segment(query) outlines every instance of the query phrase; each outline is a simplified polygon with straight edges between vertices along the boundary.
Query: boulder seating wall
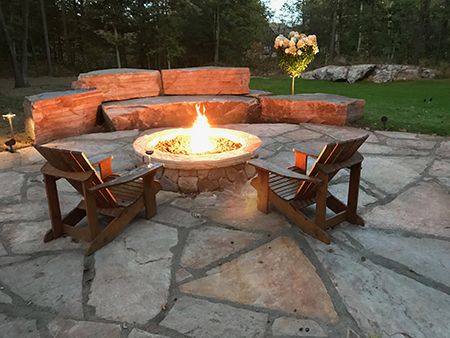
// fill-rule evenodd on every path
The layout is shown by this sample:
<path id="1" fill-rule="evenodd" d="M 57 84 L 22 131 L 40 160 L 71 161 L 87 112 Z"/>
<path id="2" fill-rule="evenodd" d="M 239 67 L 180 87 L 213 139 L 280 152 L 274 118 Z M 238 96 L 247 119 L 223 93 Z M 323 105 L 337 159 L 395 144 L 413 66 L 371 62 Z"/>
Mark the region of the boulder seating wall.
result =
<path id="1" fill-rule="evenodd" d="M 303 94 L 274 96 L 267 92 L 253 91 L 249 90 L 250 72 L 248 68 L 202 67 L 156 71 L 136 69 L 110 69 L 81 74 L 76 82 L 72 84 L 73 90 L 60 92 L 45 93 L 26 97 L 24 104 L 27 134 L 39 145 L 57 139 L 100 131 L 104 122 L 110 131 L 138 129 L 143 130 L 159 127 L 190 127 L 197 116 L 196 105 L 203 105 L 209 122 L 213 126 L 237 123 L 271 123 L 278 122 L 301 123 L 305 122 L 342 125 L 355 121 L 362 116 L 365 101 L 331 94 Z"/>

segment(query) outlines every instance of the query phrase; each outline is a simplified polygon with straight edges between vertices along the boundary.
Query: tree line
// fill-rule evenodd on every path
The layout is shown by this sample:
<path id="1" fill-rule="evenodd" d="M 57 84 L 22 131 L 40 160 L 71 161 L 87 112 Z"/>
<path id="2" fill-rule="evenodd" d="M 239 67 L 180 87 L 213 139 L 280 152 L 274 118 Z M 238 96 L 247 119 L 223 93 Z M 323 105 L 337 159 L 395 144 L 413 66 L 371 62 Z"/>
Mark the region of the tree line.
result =
<path id="1" fill-rule="evenodd" d="M 320 52 L 318 56 L 323 64 L 343 63 L 359 63 L 364 62 L 409 64 L 434 66 L 442 62 L 448 63 L 450 52 L 450 0 L 288 0 L 283 7 L 283 19 L 285 23 L 309 34 L 315 33 L 319 39 Z"/>
<path id="2" fill-rule="evenodd" d="M 316 57 L 313 66 L 329 64 L 377 63 L 423 64 L 428 66 L 443 63 L 448 64 L 450 48 L 450 0 L 286 0 L 281 18 L 287 31 L 275 31 L 268 26 L 273 17 L 264 0 L 0 0 L 0 76 L 15 76 L 17 87 L 26 86 L 28 73 L 34 76 L 75 74 L 92 70 L 118 67 L 158 69 L 214 65 L 259 67 L 276 69 L 276 59 L 273 47 L 274 38 L 280 33 L 288 34 L 291 29 L 308 34 L 317 35 L 320 52 Z"/>
<path id="3" fill-rule="evenodd" d="M 27 86 L 28 67 L 36 75 L 52 75 L 76 73 L 96 69 L 130 67 L 157 69 L 180 67 L 212 65 L 243 65 L 245 52 L 262 39 L 268 24 L 268 12 L 266 6 L 259 0 L 61 0 L 0 0 L 0 25 L 1 29 L 0 50 L 0 63 L 7 64 L 10 59 L 17 86 Z"/>

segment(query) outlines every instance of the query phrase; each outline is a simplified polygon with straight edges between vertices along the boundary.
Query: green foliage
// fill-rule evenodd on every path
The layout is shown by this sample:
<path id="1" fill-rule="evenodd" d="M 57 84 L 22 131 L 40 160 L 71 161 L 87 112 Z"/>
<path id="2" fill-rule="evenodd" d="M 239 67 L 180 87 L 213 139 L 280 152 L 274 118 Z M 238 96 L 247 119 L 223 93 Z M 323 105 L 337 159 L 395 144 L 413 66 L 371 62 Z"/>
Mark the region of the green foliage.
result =
<path id="1" fill-rule="evenodd" d="M 294 55 L 289 53 L 285 53 L 284 49 L 278 47 L 276 54 L 277 54 L 278 62 L 279 67 L 284 70 L 292 77 L 299 77 L 304 70 L 306 69 L 309 64 L 314 58 L 314 47 L 309 45 L 304 45 L 304 50 L 302 54 L 296 54 Z"/>
<path id="2" fill-rule="evenodd" d="M 296 30 L 315 33 L 321 43 L 321 52 L 318 57 L 322 63 L 327 63 L 330 59 L 330 54 L 334 55 L 334 63 L 343 64 L 356 63 L 400 63 L 404 64 L 412 62 L 417 42 L 421 43 L 420 54 L 420 64 L 434 65 L 449 59 L 450 47 L 450 1 L 446 0 L 431 1 L 428 9 L 424 14 L 420 4 L 425 0 L 363 0 L 359 1 L 347 0 L 332 1 L 322 0 L 290 0 L 284 7 L 283 16 L 288 24 L 292 24 L 292 28 Z M 333 51 L 330 50 L 332 37 L 336 39 Z M 424 18 L 423 22 L 419 21 L 422 14 Z M 421 25 L 422 34 L 418 34 Z M 336 27 L 333 32 L 333 23 Z"/>
<path id="3" fill-rule="evenodd" d="M 64 69 L 75 74 L 101 68 L 117 68 L 117 60 L 120 59 L 122 67 L 159 69 L 168 68 L 210 65 L 214 63 L 216 44 L 219 49 L 219 61 L 220 65 L 246 66 L 245 54 L 254 44 L 262 41 L 268 28 L 266 6 L 259 0 L 95 0 L 83 1 L 61 0 L 44 0 L 52 58 L 56 69 Z M 30 13 L 35 15 L 30 15 L 29 69 L 32 75 L 43 75 L 45 71 L 45 48 L 42 37 L 42 22 L 38 5 L 40 1 L 30 1 Z M 20 56 L 22 26 L 20 1 L 0 0 L 15 47 Z M 9 66 L 8 49 L 0 30 L 0 60 Z M 12 70 L 1 69 L 2 76 L 12 76 Z M 218 35 L 214 33 L 219 29 Z"/>
<path id="4" fill-rule="evenodd" d="M 384 116 L 388 118 L 386 129 L 393 131 L 403 131 L 428 134 L 450 135 L 450 113 L 448 109 L 450 105 L 450 97 L 447 92 L 450 87 L 450 80 L 408 81 L 401 81 L 385 83 L 376 83 L 365 81 L 352 84 L 344 82 L 334 82 L 315 80 L 307 80 L 299 78 L 297 82 L 296 94 L 305 93 L 324 93 L 337 94 L 353 98 L 364 99 L 366 104 L 363 116 L 354 126 L 379 130 L 384 129 L 380 118 Z M 273 78 L 252 78 L 250 84 L 251 89 L 263 90 L 271 92 L 276 95 L 284 95 L 290 86 L 290 79 L 286 77 L 275 77 Z"/>

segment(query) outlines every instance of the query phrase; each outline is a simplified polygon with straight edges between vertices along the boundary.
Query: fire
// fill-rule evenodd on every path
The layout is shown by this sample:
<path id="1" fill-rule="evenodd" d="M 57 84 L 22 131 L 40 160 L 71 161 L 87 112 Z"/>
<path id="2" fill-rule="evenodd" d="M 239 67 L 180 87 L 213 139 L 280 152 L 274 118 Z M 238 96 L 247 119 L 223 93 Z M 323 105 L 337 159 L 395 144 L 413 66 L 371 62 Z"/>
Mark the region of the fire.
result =
<path id="1" fill-rule="evenodd" d="M 243 139 L 232 134 L 223 129 L 211 128 L 205 115 L 205 109 L 203 106 L 203 115 L 200 111 L 200 105 L 196 105 L 197 115 L 197 119 L 192 128 L 183 130 L 176 133 L 165 135 L 164 138 L 155 139 L 149 147 L 159 151 L 173 154 L 186 155 L 199 155 L 216 154 L 224 152 L 236 150 L 242 147 L 244 143 Z"/>
<path id="2" fill-rule="evenodd" d="M 210 132 L 210 125 L 208 124 L 206 116 L 204 115 L 205 111 L 205 107 L 203 107 L 203 115 L 200 111 L 200 105 L 196 105 L 197 115 L 197 119 L 194 124 L 190 132 L 191 139 L 190 146 L 192 153 L 204 153 L 209 151 L 214 148 L 213 142 L 211 141 Z"/>

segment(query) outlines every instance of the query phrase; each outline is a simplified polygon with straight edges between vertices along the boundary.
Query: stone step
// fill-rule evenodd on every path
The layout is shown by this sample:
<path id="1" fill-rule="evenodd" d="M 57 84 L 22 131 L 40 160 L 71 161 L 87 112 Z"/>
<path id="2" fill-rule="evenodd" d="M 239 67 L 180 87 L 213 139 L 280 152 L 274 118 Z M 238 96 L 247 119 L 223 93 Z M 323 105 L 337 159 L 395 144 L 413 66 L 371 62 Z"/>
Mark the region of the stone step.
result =
<path id="1" fill-rule="evenodd" d="M 219 96 L 163 96 L 104 103 L 102 109 L 106 123 L 111 130 L 127 130 L 136 129 L 143 130 L 160 127 L 187 127 L 192 126 L 197 116 L 196 105 L 202 105 L 205 109 L 205 114 L 211 126 L 218 125 L 254 122 L 258 120 L 260 113 L 260 106 L 257 98 L 227 95 Z"/>
<path id="2" fill-rule="evenodd" d="M 158 70 L 130 69 L 123 68 L 121 69 L 109 69 L 96 71 L 80 74 L 78 80 L 72 83 L 72 88 L 96 88 L 103 93 L 103 101 L 127 100 L 128 99 L 144 97 L 151 97 L 160 95 L 162 91 L 161 75 Z"/>
<path id="3" fill-rule="evenodd" d="M 341 95 L 316 93 L 314 94 L 280 95 L 274 96 L 261 96 L 259 99 L 261 106 L 261 121 L 266 122 L 310 123 L 328 124 L 335 125 L 343 125 L 357 120 L 362 116 L 365 105 L 365 100 L 349 98 Z"/>
<path id="4" fill-rule="evenodd" d="M 197 68 L 172 69 L 161 71 L 165 95 L 244 95 L 250 92 L 249 86 L 250 76 L 250 72 L 249 68 L 236 68 L 214 67 L 201 67 Z"/>

